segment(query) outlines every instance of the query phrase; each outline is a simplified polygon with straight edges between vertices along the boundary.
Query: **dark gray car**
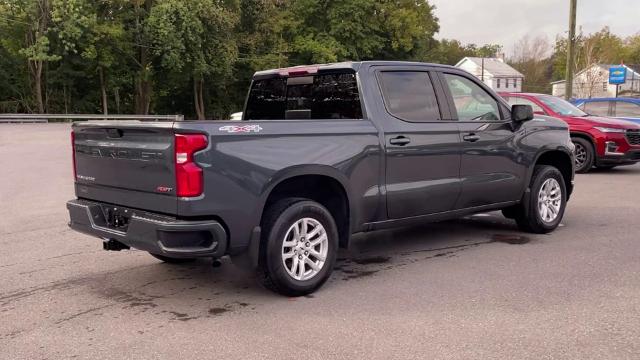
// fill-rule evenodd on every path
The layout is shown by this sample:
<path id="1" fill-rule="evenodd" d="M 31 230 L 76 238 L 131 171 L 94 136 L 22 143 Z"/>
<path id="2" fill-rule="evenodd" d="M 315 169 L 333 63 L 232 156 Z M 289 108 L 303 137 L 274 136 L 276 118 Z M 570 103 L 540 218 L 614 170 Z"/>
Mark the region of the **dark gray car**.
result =
<path id="1" fill-rule="evenodd" d="M 522 230 L 539 233 L 551 232 L 560 222 L 573 187 L 573 149 L 566 124 L 558 119 L 533 115 L 530 106 L 511 106 L 471 75 L 454 67 L 431 64 L 402 62 L 352 62 L 262 71 L 255 74 L 241 122 L 217 121 L 102 121 L 78 122 L 73 125 L 76 200 L 68 201 L 71 228 L 104 239 L 105 250 L 139 248 L 166 262 L 184 262 L 199 257 L 217 258 L 229 254 L 234 261 L 257 269 L 265 286 L 286 295 L 303 295 L 318 289 L 331 274 L 338 247 L 347 247 L 351 234 L 392 227 L 448 219 L 501 208 L 505 216 L 515 219 Z"/>

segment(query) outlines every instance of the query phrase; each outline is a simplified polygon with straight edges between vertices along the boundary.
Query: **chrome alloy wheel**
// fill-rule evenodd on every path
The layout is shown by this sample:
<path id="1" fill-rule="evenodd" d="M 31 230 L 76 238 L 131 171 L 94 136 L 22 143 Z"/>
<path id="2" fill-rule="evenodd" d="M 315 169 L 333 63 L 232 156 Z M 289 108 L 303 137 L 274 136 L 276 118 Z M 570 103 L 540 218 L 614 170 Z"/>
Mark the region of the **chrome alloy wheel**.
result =
<path id="1" fill-rule="evenodd" d="M 312 218 L 302 218 L 294 223 L 287 231 L 285 235 L 282 247 L 282 260 L 286 270 L 290 276 L 296 280 L 302 281 L 311 279 L 319 273 L 324 266 L 327 256 L 329 243 L 326 231 L 320 222 Z"/>
<path id="2" fill-rule="evenodd" d="M 578 143 L 574 143 L 575 147 L 575 158 L 576 168 L 579 169 L 583 168 L 587 160 L 587 151 L 583 145 Z"/>
<path id="3" fill-rule="evenodd" d="M 541 218 L 545 223 L 552 223 L 558 216 L 560 211 L 562 200 L 562 191 L 560 185 L 557 180 L 553 178 L 548 178 L 542 185 L 538 194 L 538 211 Z"/>

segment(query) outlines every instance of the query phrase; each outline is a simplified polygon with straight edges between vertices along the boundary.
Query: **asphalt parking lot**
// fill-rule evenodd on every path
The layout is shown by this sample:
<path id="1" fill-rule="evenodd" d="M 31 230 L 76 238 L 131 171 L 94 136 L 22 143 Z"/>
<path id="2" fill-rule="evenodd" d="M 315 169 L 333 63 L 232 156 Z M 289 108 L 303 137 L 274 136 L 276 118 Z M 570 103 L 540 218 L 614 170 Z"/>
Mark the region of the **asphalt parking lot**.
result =
<path id="1" fill-rule="evenodd" d="M 421 359 L 639 359 L 640 352 L 640 165 L 576 176 L 576 189 L 561 227 L 551 235 L 520 234 L 513 223 L 493 212 L 460 220 L 358 236 L 350 250 L 342 252 L 331 280 L 318 293 L 302 298 L 284 298 L 267 291 L 225 259 L 218 269 L 205 260 L 186 265 L 165 265 L 142 251 L 104 252 L 99 240 L 73 232 L 67 226 L 65 202 L 73 196 L 68 124 L 37 124 L 29 125 L 0 125 L 0 353 L 1 359 L 137 359 L 154 358 L 187 359 L 205 358 L 238 359 L 416 358 Z"/>

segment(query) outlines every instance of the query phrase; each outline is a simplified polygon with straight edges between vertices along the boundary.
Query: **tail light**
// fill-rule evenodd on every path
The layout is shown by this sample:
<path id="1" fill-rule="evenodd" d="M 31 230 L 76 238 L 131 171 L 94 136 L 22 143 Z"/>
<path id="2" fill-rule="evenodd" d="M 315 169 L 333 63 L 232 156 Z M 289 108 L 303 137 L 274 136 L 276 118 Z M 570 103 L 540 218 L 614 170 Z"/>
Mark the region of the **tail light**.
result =
<path id="1" fill-rule="evenodd" d="M 77 178 L 76 162 L 75 149 L 75 135 L 74 131 L 71 131 L 70 136 L 71 134 L 71 144 L 72 152 L 73 172 L 73 176 L 74 182 Z"/>
<path id="2" fill-rule="evenodd" d="M 318 73 L 318 67 L 310 66 L 296 66 L 298 67 L 294 67 L 285 69 L 280 69 L 279 71 L 279 75 L 282 76 L 287 76 L 292 77 L 309 75 L 313 75 Z"/>
<path id="3" fill-rule="evenodd" d="M 207 147 L 208 141 L 206 136 L 201 134 L 175 134 L 175 161 L 176 183 L 176 194 L 180 197 L 195 197 L 201 195 L 203 191 L 203 177 L 202 170 L 194 161 L 193 157 L 194 153 Z"/>

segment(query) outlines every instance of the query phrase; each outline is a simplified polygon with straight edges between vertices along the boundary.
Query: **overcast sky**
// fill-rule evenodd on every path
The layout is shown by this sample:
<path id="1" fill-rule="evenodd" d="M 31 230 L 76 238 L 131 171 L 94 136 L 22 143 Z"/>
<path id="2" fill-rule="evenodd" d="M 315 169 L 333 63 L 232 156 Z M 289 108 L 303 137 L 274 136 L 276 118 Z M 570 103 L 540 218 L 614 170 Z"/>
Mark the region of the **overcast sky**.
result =
<path id="1" fill-rule="evenodd" d="M 546 35 L 552 42 L 557 34 L 568 31 L 569 0 L 429 0 L 430 3 L 436 5 L 435 13 L 440 22 L 440 31 L 436 38 L 448 38 L 457 39 L 465 43 L 474 43 L 478 44 L 493 43 L 503 45 L 506 55 L 510 56 L 516 41 L 527 34 L 533 36 Z M 583 28 L 584 33 L 595 32 L 607 25 L 611 28 L 612 32 L 624 36 L 640 33 L 640 0 L 578 0 L 577 17 L 577 26 Z"/>

